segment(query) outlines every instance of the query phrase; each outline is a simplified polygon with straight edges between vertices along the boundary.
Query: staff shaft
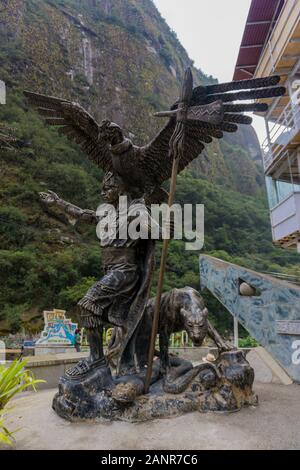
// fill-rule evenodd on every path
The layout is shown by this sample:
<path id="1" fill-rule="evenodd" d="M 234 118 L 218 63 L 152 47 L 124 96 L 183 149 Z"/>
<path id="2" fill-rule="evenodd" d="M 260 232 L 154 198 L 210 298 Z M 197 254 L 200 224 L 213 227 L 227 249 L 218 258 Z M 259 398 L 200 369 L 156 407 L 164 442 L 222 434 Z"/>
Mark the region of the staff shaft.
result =
<path id="1" fill-rule="evenodd" d="M 170 239 L 164 239 L 163 244 L 160 266 L 159 277 L 156 297 L 154 313 L 151 336 L 148 358 L 148 364 L 145 383 L 145 393 L 148 393 L 151 382 L 153 363 L 154 356 L 155 352 L 155 344 L 158 331 L 159 320 L 160 314 L 160 306 L 162 294 L 164 278 L 165 271 L 169 245 Z M 180 158 L 179 153 L 176 152 L 173 162 L 169 198 L 168 203 L 169 207 L 173 205 L 175 198 L 178 168 L 179 166 L 179 160 Z"/>

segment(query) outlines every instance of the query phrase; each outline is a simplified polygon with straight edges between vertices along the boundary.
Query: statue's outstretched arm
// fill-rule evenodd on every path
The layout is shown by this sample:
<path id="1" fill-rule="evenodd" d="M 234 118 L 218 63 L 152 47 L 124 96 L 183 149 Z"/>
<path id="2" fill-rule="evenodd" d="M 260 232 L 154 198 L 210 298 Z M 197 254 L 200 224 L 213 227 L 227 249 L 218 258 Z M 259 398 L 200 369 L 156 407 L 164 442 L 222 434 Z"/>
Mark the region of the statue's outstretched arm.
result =
<path id="1" fill-rule="evenodd" d="M 208 319 L 208 331 L 207 333 L 209 337 L 213 340 L 218 348 L 221 352 L 228 351 L 232 349 L 232 348 L 226 341 L 225 342 L 221 336 L 213 326 Z"/>
<path id="2" fill-rule="evenodd" d="M 97 223 L 96 212 L 91 210 L 86 209 L 82 209 L 79 207 L 61 199 L 57 194 L 52 191 L 48 190 L 45 194 L 44 192 L 39 193 L 40 199 L 43 203 L 49 206 L 54 205 L 58 207 L 73 218 L 79 220 L 81 220 L 87 223 L 95 224 Z"/>

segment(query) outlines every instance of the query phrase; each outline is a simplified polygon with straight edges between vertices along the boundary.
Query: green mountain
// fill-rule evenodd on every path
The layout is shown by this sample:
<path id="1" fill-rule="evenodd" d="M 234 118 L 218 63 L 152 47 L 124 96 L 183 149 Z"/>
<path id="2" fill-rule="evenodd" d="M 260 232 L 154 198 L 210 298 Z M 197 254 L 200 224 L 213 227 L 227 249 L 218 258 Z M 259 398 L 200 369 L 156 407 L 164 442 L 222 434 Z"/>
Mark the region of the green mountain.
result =
<path id="1" fill-rule="evenodd" d="M 99 204 L 102 172 L 90 163 L 82 153 L 54 130 L 46 128 L 36 114 L 28 108 L 22 97 L 23 89 L 50 94 L 78 101 L 98 119 L 108 118 L 118 123 L 136 144 L 145 143 L 161 128 L 162 122 L 153 117 L 154 112 L 170 106 L 177 98 L 179 84 L 186 66 L 193 62 L 150 0 L 0 0 L 0 78 L 6 82 L 8 93 L 8 104 L 0 107 L 0 121 L 14 130 L 19 142 L 15 151 L 5 149 L 0 151 L 1 172 L 0 205 L 0 332 L 17 331 L 21 325 L 33 331 L 40 327 L 41 312 L 43 308 L 61 307 L 72 308 L 86 289 L 101 273 L 101 255 L 94 229 L 78 224 L 71 226 L 65 216 L 50 208 L 46 211 L 39 203 L 37 192 L 49 188 L 81 207 L 94 208 Z M 290 269 L 297 259 L 293 252 L 284 252 L 272 246 L 261 168 L 259 145 L 254 130 L 246 127 L 219 143 L 214 141 L 179 179 L 177 198 L 179 202 L 204 203 L 206 208 L 206 251 L 257 269 L 274 270 Z M 187 284 L 198 286 L 198 254 L 184 252 L 182 242 L 172 242 L 165 288 Z M 216 80 L 193 68 L 195 83 L 211 83 Z"/>
<path id="2" fill-rule="evenodd" d="M 161 121 L 153 116 L 154 111 L 168 108 L 178 98 L 178 87 L 186 66 L 192 62 L 184 49 L 150 0 L 84 0 L 63 0 L 59 1 L 41 0 L 12 0 L 1 2 L 0 31 L 0 48 L 1 77 L 7 84 L 9 88 L 17 86 L 78 101 L 98 119 L 109 118 L 124 128 L 137 144 L 147 142 L 161 127 Z M 261 189 L 261 182 L 257 183 L 257 171 L 250 148 L 254 149 L 255 156 L 260 153 L 258 142 L 253 131 L 247 127 L 238 134 L 228 138 L 231 151 L 225 141 L 222 149 L 218 142 L 208 147 L 207 157 L 199 160 L 200 174 L 206 174 L 209 181 L 225 184 L 228 188 L 240 190 L 245 193 L 254 194 Z M 215 80 L 194 68 L 195 83 L 211 83 Z M 239 173 L 232 171 L 239 161 Z M 251 145 L 244 145 L 245 141 Z"/>

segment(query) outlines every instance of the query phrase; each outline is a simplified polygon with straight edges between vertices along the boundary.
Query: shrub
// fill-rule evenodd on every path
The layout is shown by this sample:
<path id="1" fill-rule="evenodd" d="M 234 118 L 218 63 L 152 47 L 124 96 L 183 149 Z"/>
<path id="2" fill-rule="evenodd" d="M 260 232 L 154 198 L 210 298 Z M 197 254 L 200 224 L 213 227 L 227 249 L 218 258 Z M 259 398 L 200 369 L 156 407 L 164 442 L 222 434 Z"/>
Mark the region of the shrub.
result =
<path id="1" fill-rule="evenodd" d="M 8 405 L 14 396 L 26 389 L 31 388 L 36 391 L 35 385 L 44 381 L 35 379 L 31 371 L 25 370 L 25 368 L 27 361 L 15 360 L 8 368 L 3 364 L 0 365 L 0 443 L 8 445 L 12 445 L 14 441 L 13 436 L 14 432 L 10 432 L 4 425 L 4 415 Z"/>
<path id="2" fill-rule="evenodd" d="M 250 336 L 247 336 L 247 337 L 239 339 L 239 347 L 242 348 L 246 348 L 250 347 L 251 348 L 259 346 L 259 344 L 255 339 Z"/>
<path id="3" fill-rule="evenodd" d="M 60 292 L 59 298 L 60 304 L 64 306 L 64 308 L 69 308 L 74 306 L 86 293 L 89 288 L 96 282 L 96 278 L 92 277 L 86 277 L 81 279 L 81 281 L 74 286 L 68 287 Z"/>

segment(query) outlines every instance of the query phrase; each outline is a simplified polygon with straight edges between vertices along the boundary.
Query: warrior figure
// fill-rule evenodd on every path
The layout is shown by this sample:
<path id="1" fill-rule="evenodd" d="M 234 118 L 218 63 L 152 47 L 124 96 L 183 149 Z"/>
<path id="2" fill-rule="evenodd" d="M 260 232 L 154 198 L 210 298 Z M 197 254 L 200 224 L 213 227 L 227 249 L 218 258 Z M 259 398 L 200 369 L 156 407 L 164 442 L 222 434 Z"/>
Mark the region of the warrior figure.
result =
<path id="1" fill-rule="evenodd" d="M 172 236 L 173 226 L 172 221 L 163 231 L 152 217 L 142 198 L 134 199 L 124 186 L 121 179 L 108 172 L 103 181 L 102 196 L 106 203 L 102 205 L 101 213 L 90 210 L 84 210 L 63 200 L 55 192 L 40 193 L 41 200 L 48 205 L 55 205 L 62 209 L 73 218 L 93 224 L 100 224 L 102 219 L 105 223 L 105 228 L 97 230 L 102 250 L 102 260 L 104 272 L 104 276 L 90 288 L 86 294 L 78 303 L 82 326 L 86 329 L 90 346 L 90 357 L 86 360 L 82 360 L 74 367 L 67 371 L 67 375 L 74 377 L 84 376 L 92 369 L 106 364 L 103 349 L 103 325 L 107 324 L 122 328 L 123 334 L 122 349 L 119 357 L 118 372 L 127 373 L 134 372 L 137 364 L 134 335 L 141 320 L 147 303 L 154 263 L 154 242 L 151 238 L 150 231 L 154 229 L 160 238 L 169 231 Z M 128 227 L 132 221 L 137 220 L 138 214 L 138 231 L 144 238 L 130 238 Z M 119 202 L 120 195 L 127 196 L 127 214 L 122 214 Z M 122 239 L 120 234 L 125 232 L 127 236 Z"/>

